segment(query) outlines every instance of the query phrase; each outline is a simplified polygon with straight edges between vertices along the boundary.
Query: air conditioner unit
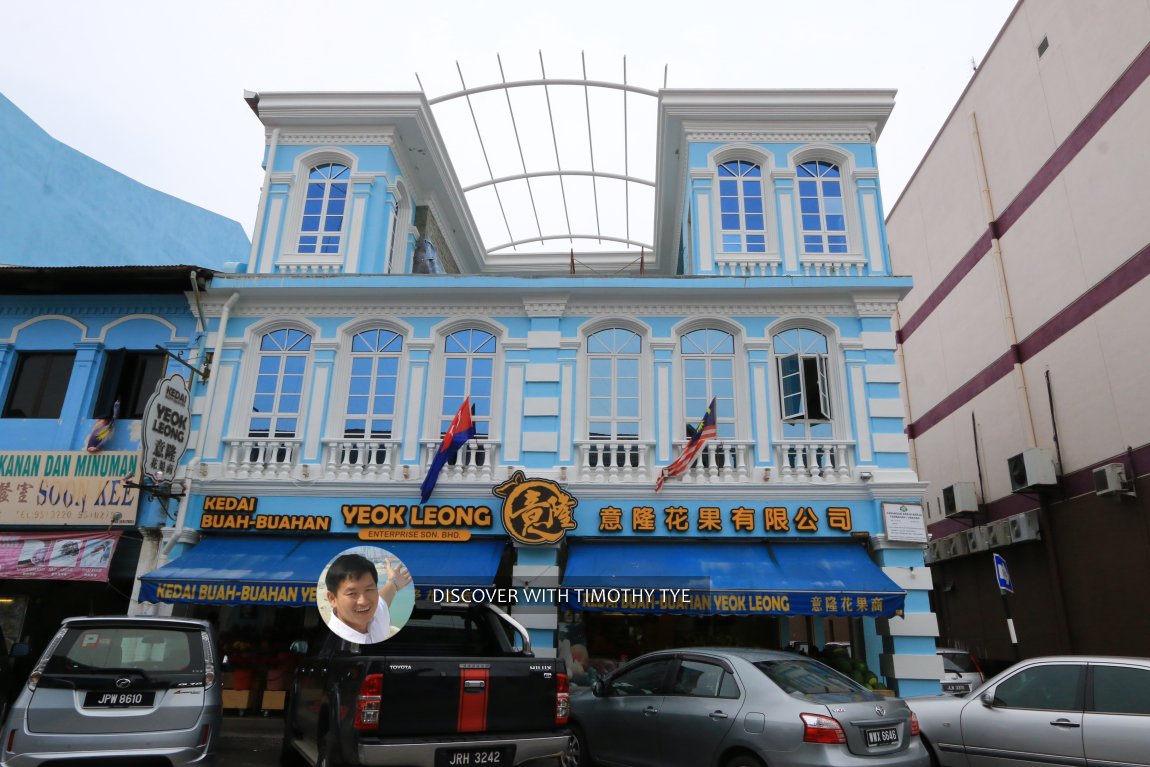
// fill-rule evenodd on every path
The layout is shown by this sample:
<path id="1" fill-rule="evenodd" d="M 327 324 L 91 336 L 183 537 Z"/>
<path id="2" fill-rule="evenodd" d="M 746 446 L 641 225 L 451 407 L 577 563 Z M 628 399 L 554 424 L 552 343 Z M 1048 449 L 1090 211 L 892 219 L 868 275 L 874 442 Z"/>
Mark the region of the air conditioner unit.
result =
<path id="1" fill-rule="evenodd" d="M 979 500 L 975 484 L 971 482 L 960 482 L 944 488 L 942 493 L 944 516 L 950 518 L 979 510 Z"/>
<path id="2" fill-rule="evenodd" d="M 1011 538 L 1012 543 L 1039 540 L 1041 536 L 1037 511 L 1029 511 L 1007 518 L 1010 524 Z"/>
<path id="3" fill-rule="evenodd" d="M 970 553 L 975 553 L 987 550 L 989 546 L 988 539 L 988 532 L 986 526 L 978 526 L 965 531 L 964 534 L 966 536 L 967 548 Z"/>
<path id="4" fill-rule="evenodd" d="M 1093 470 L 1093 475 L 1095 494 L 1099 496 L 1111 496 L 1120 494 L 1127 495 L 1133 495 L 1133 489 L 1127 480 L 1125 466 L 1119 463 L 1110 463 Z"/>
<path id="5" fill-rule="evenodd" d="M 929 565 L 935 562 L 943 560 L 947 558 L 947 554 L 945 550 L 944 539 L 934 539 L 929 542 L 926 547 L 924 553 L 925 563 Z"/>
<path id="6" fill-rule="evenodd" d="M 1045 486 L 1052 486 L 1057 484 L 1057 477 L 1055 471 L 1052 451 L 1044 448 L 1031 448 L 1008 459 L 1008 471 L 1011 483 L 1012 492 L 1023 492 Z"/>
<path id="7" fill-rule="evenodd" d="M 1009 546 L 1012 542 L 1010 527 L 1010 521 L 1008 518 L 995 521 L 987 525 L 988 539 L 988 544 L 991 549 Z"/>
<path id="8" fill-rule="evenodd" d="M 948 536 L 943 539 L 944 547 L 946 554 L 946 558 L 950 558 L 964 556 L 969 553 L 965 531 Z"/>

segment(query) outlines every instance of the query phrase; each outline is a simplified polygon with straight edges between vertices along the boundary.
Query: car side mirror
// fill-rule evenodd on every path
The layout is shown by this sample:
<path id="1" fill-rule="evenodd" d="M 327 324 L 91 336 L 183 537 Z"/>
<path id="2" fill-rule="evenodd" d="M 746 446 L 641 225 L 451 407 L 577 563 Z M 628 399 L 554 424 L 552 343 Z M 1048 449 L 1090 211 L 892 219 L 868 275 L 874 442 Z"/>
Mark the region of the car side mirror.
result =
<path id="1" fill-rule="evenodd" d="M 9 655 L 13 658 L 20 658 L 27 657 L 30 652 L 30 648 L 28 644 L 23 642 L 19 642 L 12 645 Z"/>
<path id="2" fill-rule="evenodd" d="M 607 693 L 607 689 L 602 680 L 596 680 L 591 684 L 591 689 L 594 696 L 599 697 L 604 697 Z"/>
<path id="3" fill-rule="evenodd" d="M 994 707 L 995 698 L 993 690 L 983 692 L 980 696 L 980 700 L 984 706 L 990 708 Z"/>
<path id="4" fill-rule="evenodd" d="M 308 642 L 304 640 L 297 640 L 290 643 L 289 649 L 293 654 L 302 655 L 306 655 L 308 650 Z"/>

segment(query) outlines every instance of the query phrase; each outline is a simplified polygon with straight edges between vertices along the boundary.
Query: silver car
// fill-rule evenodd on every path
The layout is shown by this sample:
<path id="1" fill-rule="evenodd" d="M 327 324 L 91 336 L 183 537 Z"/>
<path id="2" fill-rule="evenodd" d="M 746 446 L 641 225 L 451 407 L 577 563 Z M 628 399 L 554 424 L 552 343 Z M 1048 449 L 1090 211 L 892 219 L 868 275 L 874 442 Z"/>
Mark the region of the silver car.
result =
<path id="1" fill-rule="evenodd" d="M 216 680 L 217 649 L 212 626 L 204 620 L 122 616 L 66 619 L 30 675 L 5 722 L 0 763 L 3 767 L 31 767 L 71 760 L 110 765 L 135 763 L 134 758 L 157 757 L 172 765 L 212 765 L 222 715 L 220 686 Z"/>
<path id="2" fill-rule="evenodd" d="M 922 738 L 938 764 L 949 767 L 1008 764 L 1014 767 L 1061 765 L 1122 765 L 1126 767 L 1150 767 L 1150 659 L 1091 656 L 1059 656 L 1032 659 L 1016 664 L 962 698 L 939 696 L 907 700 L 919 718 Z"/>
<path id="3" fill-rule="evenodd" d="M 930 760 L 919 739 L 917 721 L 903 700 L 879 695 L 813 659 L 789 653 L 769 650 L 690 648 L 651 653 L 637 658 L 588 690 L 572 695 L 571 740 L 565 766 L 609 765 L 641 767 L 927 767 Z"/>
<path id="4" fill-rule="evenodd" d="M 944 674 L 940 681 L 943 693 L 960 696 L 965 695 L 984 682 L 985 678 L 977 661 L 973 655 L 967 651 L 954 648 L 940 648 L 936 650 L 943 663 Z"/>

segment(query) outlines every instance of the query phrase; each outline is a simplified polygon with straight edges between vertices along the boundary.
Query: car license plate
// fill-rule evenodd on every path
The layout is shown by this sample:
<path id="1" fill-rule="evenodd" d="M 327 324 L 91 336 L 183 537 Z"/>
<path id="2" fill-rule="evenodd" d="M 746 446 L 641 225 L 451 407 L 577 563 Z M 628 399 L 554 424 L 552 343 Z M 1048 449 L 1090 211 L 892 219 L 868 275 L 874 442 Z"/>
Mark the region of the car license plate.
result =
<path id="1" fill-rule="evenodd" d="M 942 688 L 943 692 L 950 693 L 964 693 L 969 692 L 970 688 L 969 684 L 965 683 L 943 683 Z"/>
<path id="2" fill-rule="evenodd" d="M 436 751 L 435 767 L 482 767 L 492 765 L 501 767 L 510 766 L 513 760 L 513 749 L 504 747 L 505 748 L 441 748 Z"/>
<path id="3" fill-rule="evenodd" d="M 151 691 L 146 692 L 90 691 L 85 695 L 84 708 L 113 708 L 146 707 L 153 706 L 154 702 L 155 692 Z"/>
<path id="4" fill-rule="evenodd" d="M 898 742 L 898 730 L 894 727 L 887 728 L 869 729 L 864 731 L 867 746 L 877 746 L 895 744 Z"/>

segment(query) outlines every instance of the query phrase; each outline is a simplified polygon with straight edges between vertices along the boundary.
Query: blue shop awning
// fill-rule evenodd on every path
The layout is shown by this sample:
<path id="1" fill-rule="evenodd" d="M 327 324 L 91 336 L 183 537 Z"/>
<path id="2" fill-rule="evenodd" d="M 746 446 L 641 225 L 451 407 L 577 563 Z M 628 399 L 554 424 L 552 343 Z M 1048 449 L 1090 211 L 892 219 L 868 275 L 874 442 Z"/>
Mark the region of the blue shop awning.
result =
<path id="1" fill-rule="evenodd" d="M 142 577 L 139 600 L 151 602 L 213 604 L 260 604 L 290 606 L 315 605 L 318 579 L 325 566 L 339 553 L 354 546 L 368 545 L 386 549 L 397 557 L 409 568 L 418 589 L 446 586 L 492 587 L 506 543 L 503 539 L 475 539 L 465 542 L 426 542 L 390 541 L 368 544 L 353 539 L 319 538 L 300 539 L 272 537 L 212 537 L 203 539 L 187 553 Z"/>
<path id="2" fill-rule="evenodd" d="M 571 541 L 560 594 L 571 608 L 601 611 L 694 614 L 859 616 L 890 617 L 902 612 L 906 595 L 855 541 L 829 542 L 732 542 L 686 540 L 630 542 L 600 541 Z"/>

